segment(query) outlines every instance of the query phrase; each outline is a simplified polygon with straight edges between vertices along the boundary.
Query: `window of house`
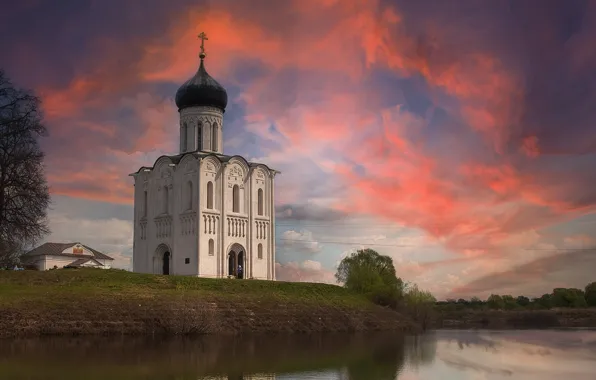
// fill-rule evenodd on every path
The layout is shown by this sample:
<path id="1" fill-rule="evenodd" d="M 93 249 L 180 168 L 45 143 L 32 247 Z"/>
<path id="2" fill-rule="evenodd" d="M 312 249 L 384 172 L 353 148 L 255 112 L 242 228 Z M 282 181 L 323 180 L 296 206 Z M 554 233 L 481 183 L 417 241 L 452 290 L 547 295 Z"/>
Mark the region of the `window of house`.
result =
<path id="1" fill-rule="evenodd" d="M 209 209 L 213 209 L 214 207 L 213 202 L 214 204 L 214 195 L 213 182 L 209 181 L 207 184 L 207 208 Z"/>
<path id="2" fill-rule="evenodd" d="M 258 191 L 257 195 L 258 201 L 258 215 L 264 215 L 263 193 L 263 190 L 259 188 Z"/>
<path id="3" fill-rule="evenodd" d="M 192 210 L 193 204 L 193 185 L 192 181 L 188 181 L 187 188 L 187 208 L 188 210 Z"/>
<path id="4" fill-rule="evenodd" d="M 214 240 L 212 239 L 210 239 L 208 245 L 209 255 L 212 256 L 214 255 Z"/>
<path id="5" fill-rule="evenodd" d="M 217 151 L 218 149 L 218 128 L 217 123 L 213 123 L 212 128 L 212 151 Z"/>
<path id="6" fill-rule="evenodd" d="M 148 192 L 146 191 L 144 191 L 143 198 L 143 216 L 146 217 L 147 217 L 148 213 Z"/>
<path id="7" fill-rule="evenodd" d="M 239 187 L 238 185 L 234 185 L 233 188 L 233 195 L 232 193 L 233 199 L 233 204 L 232 211 L 237 213 L 241 211 L 239 211 L 239 206 L 240 202 Z"/>
<path id="8" fill-rule="evenodd" d="M 197 150 L 202 150 L 202 123 L 199 122 L 197 126 Z"/>
<path id="9" fill-rule="evenodd" d="M 169 211 L 169 190 L 167 186 L 165 186 L 163 190 L 163 213 L 167 214 Z"/>

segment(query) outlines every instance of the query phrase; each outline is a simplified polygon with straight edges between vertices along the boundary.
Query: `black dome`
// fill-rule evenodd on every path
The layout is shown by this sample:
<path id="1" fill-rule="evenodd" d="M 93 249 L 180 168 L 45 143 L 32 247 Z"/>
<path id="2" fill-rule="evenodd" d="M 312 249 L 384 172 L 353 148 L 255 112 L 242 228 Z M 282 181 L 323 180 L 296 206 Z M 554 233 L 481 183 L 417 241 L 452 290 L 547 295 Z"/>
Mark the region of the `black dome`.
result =
<path id="1" fill-rule="evenodd" d="M 204 67 L 203 59 L 201 59 L 200 66 L 196 74 L 182 85 L 176 92 L 175 101 L 179 111 L 187 107 L 200 106 L 210 106 L 218 108 L 225 112 L 228 99 L 226 90 L 214 79 L 207 73 Z"/>

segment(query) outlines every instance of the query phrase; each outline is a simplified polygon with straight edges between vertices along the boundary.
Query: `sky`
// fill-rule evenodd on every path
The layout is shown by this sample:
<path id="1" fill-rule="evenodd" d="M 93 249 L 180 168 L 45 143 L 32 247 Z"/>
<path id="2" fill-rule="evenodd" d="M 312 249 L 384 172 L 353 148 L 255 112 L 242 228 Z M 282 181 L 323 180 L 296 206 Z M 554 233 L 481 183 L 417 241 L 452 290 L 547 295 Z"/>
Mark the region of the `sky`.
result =
<path id="1" fill-rule="evenodd" d="M 199 32 L 207 33 L 205 67 L 228 91 L 229 101 L 224 120 L 224 150 L 282 171 L 276 178 L 276 236 L 278 280 L 332 282 L 338 261 L 358 248 L 370 248 L 393 258 L 398 276 L 433 292 L 438 298 L 485 297 L 493 293 L 538 296 L 556 287 L 582 287 L 596 279 L 596 232 L 596 52 L 591 43 L 596 37 L 596 3 L 587 1 L 471 1 L 293 0 L 281 1 L 101 0 L 23 1 L 3 5 L 0 14 L 0 66 L 17 86 L 34 90 L 42 99 L 49 136 L 42 140 L 53 203 L 49 213 L 51 233 L 44 241 L 79 241 L 114 256 L 117 267 L 131 268 L 133 229 L 133 183 L 128 174 L 151 164 L 162 154 L 178 154 L 178 114 L 173 100 L 176 89 L 198 69 Z"/>

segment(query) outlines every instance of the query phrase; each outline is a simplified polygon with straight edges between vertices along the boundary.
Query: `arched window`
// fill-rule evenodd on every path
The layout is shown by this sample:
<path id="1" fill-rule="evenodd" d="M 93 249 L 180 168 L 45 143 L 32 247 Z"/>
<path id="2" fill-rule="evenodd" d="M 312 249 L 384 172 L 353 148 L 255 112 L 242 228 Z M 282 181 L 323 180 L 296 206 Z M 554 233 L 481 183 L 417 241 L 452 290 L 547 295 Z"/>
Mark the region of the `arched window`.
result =
<path id="1" fill-rule="evenodd" d="M 259 187 L 257 195 L 258 207 L 257 206 L 258 215 L 264 215 L 264 209 L 263 211 L 264 206 L 263 201 L 263 190 L 260 188 Z"/>
<path id="2" fill-rule="evenodd" d="M 212 151 L 218 151 L 218 128 L 217 123 L 213 123 L 212 128 Z"/>
<path id="3" fill-rule="evenodd" d="M 185 122 L 182 127 L 181 133 L 182 135 L 182 145 L 181 150 L 182 152 L 186 152 L 188 149 L 188 127 L 186 122 Z"/>
<path id="4" fill-rule="evenodd" d="M 233 209 L 232 211 L 237 213 L 241 211 L 239 211 L 240 200 L 239 187 L 238 185 L 234 185 L 233 188 Z"/>
<path id="5" fill-rule="evenodd" d="M 164 186 L 163 193 L 163 213 L 166 214 L 169 212 L 169 204 L 168 206 L 169 200 L 169 190 L 167 186 Z"/>
<path id="6" fill-rule="evenodd" d="M 214 204 L 214 195 L 213 182 L 209 181 L 207 184 L 207 208 L 209 209 L 213 209 L 214 207 L 213 202 Z"/>
<path id="7" fill-rule="evenodd" d="M 263 257 L 263 247 L 261 243 L 259 243 L 257 248 L 258 254 L 258 259 L 262 259 Z"/>
<path id="8" fill-rule="evenodd" d="M 187 208 L 188 210 L 192 210 L 193 206 L 193 185 L 192 181 L 188 181 L 187 188 Z"/>
<path id="9" fill-rule="evenodd" d="M 144 191 L 143 198 L 143 208 L 142 213 L 143 211 L 143 217 L 147 217 L 148 213 L 148 192 L 146 191 Z"/>
<path id="10" fill-rule="evenodd" d="M 197 139 L 197 150 L 202 150 L 202 124 L 200 121 L 197 126 L 197 135 L 196 133 Z"/>
<path id="11" fill-rule="evenodd" d="M 208 243 L 208 251 L 210 256 L 213 256 L 214 254 L 214 240 L 212 239 L 210 239 Z"/>

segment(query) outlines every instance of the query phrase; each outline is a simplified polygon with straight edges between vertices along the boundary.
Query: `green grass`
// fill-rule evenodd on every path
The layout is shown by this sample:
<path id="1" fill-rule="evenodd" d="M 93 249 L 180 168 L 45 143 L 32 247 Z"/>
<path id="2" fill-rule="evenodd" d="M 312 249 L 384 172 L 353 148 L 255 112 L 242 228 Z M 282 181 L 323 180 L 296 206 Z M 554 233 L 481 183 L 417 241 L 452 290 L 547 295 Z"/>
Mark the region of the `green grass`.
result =
<path id="1" fill-rule="evenodd" d="M 375 305 L 366 298 L 335 285 L 254 280 L 220 279 L 209 279 L 184 276 L 168 276 L 134 273 L 118 270 L 80 269 L 61 269 L 43 272 L 29 271 L 0 271 L 0 332 L 0 336 L 33 336 L 43 334 L 63 335 L 76 334 L 151 334 L 242 333 L 394 330 L 409 331 L 418 328 L 412 321 L 394 311 Z"/>
<path id="2" fill-rule="evenodd" d="M 304 302 L 352 304 L 362 306 L 370 304 L 368 300 L 341 287 L 333 285 L 313 283 L 300 283 L 258 280 L 212 279 L 183 276 L 167 276 L 135 273 L 119 270 L 73 269 L 63 269 L 43 272 L 31 271 L 0 271 L 0 304 L 21 299 L 25 297 L 44 296 L 48 294 L 65 293 L 72 294 L 76 293 L 91 294 L 110 292 L 110 293 L 137 294 L 141 296 L 176 293 L 190 295 L 215 296 L 220 299 L 234 299 L 240 297 L 253 299 L 298 301 Z"/>

